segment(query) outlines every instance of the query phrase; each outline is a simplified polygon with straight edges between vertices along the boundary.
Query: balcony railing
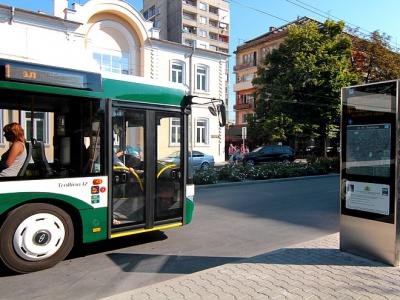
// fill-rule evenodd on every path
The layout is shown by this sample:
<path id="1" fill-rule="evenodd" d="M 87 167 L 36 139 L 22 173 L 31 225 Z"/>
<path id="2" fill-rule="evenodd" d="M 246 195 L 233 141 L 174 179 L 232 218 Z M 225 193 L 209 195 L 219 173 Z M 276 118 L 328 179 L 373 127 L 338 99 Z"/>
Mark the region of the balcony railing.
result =
<path id="1" fill-rule="evenodd" d="M 183 4 L 185 4 L 191 6 L 196 7 L 197 5 L 196 1 L 186 0 L 182 0 Z"/>
<path id="2" fill-rule="evenodd" d="M 242 70 L 248 68 L 255 67 L 258 65 L 254 62 L 252 62 L 248 64 L 235 65 L 234 67 L 234 71 L 237 71 Z"/>
<path id="3" fill-rule="evenodd" d="M 236 110 L 254 109 L 254 103 L 239 103 L 233 106 L 235 107 L 232 107 Z"/>

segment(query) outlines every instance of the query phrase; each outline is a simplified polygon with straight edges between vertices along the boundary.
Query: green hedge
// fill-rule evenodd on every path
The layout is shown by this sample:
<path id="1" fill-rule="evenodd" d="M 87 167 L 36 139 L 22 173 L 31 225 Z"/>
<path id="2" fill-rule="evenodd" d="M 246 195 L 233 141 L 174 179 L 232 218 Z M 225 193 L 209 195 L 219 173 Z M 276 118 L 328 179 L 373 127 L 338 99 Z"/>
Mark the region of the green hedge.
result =
<path id="1" fill-rule="evenodd" d="M 307 163 L 285 163 L 275 162 L 267 163 L 255 166 L 243 165 L 226 165 L 218 169 L 212 168 L 195 172 L 194 177 L 194 183 L 198 185 L 207 184 L 213 184 L 219 182 L 236 182 L 248 180 L 262 180 L 276 178 L 282 178 L 302 176 L 317 175 L 332 173 L 339 173 L 340 169 L 340 163 L 338 158 L 316 158 L 316 159 Z"/>

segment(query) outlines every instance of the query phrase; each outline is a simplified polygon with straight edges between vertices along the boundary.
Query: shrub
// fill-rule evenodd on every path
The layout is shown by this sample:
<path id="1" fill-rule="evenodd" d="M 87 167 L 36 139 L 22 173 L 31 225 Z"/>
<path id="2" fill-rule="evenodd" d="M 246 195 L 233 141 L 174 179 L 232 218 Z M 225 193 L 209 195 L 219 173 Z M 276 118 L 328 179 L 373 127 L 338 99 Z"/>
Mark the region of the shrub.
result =
<path id="1" fill-rule="evenodd" d="M 272 162 L 256 166 L 244 165 L 226 165 L 218 169 L 210 169 L 197 171 L 194 176 L 194 184 L 212 184 L 218 182 L 236 182 L 248 180 L 260 180 L 274 178 L 281 178 L 303 176 L 326 174 L 340 171 L 340 167 L 339 158 L 317 158 L 311 162 L 305 163 L 290 163 Z"/>
<path id="2" fill-rule="evenodd" d="M 201 169 L 195 172 L 194 171 L 193 178 L 194 184 L 200 185 L 205 184 L 212 184 L 216 183 L 218 178 L 217 176 L 217 172 L 212 168 L 209 168 L 205 169 Z"/>

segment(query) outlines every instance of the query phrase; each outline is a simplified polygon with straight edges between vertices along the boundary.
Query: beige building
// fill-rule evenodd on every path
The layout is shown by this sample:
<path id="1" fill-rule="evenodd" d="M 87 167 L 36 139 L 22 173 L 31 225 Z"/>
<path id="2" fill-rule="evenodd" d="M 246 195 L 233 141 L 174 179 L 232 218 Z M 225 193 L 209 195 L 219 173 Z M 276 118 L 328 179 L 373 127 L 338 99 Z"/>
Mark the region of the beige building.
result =
<path id="1" fill-rule="evenodd" d="M 234 85 L 234 90 L 236 97 L 234 108 L 235 112 L 235 124 L 239 127 L 244 127 L 247 123 L 247 116 L 255 114 L 255 93 L 256 91 L 252 84 L 252 80 L 256 75 L 258 66 L 262 65 L 265 59 L 266 54 L 270 52 L 273 48 L 278 48 L 280 44 L 286 37 L 288 33 L 288 26 L 294 24 L 300 24 L 310 19 L 305 17 L 284 25 L 278 28 L 270 27 L 268 32 L 251 40 L 247 41 L 243 44 L 239 46 L 235 52 L 236 56 L 236 65 L 234 66 L 234 70 L 236 77 L 236 82 Z"/>

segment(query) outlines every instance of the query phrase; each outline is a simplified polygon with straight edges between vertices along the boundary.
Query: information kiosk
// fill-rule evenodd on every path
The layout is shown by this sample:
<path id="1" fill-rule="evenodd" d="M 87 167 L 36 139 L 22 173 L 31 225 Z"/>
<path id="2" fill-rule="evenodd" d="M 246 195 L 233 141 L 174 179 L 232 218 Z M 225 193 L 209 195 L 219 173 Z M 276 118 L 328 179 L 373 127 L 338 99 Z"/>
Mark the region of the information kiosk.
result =
<path id="1" fill-rule="evenodd" d="M 399 81 L 395 80 L 346 88 L 342 89 L 341 160 L 341 187 L 340 202 L 341 206 L 340 225 L 340 249 L 352 253 L 384 262 L 395 266 L 399 266 L 399 222 L 397 209 L 398 193 L 398 168 L 399 150 L 398 141 L 399 131 L 398 127 L 399 105 Z"/>

